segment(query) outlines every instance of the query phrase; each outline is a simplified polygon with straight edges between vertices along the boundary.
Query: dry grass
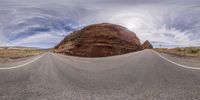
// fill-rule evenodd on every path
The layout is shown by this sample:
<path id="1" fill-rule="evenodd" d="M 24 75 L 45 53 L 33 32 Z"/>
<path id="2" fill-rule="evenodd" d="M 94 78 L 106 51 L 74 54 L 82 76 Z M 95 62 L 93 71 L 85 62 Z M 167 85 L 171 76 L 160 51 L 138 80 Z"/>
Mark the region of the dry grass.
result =
<path id="1" fill-rule="evenodd" d="M 154 49 L 157 51 L 163 53 L 165 53 L 180 57 L 195 57 L 200 58 L 200 48 L 191 47 L 188 47 L 184 48 L 174 48 L 170 49 L 164 48 L 160 48 Z"/>
<path id="2" fill-rule="evenodd" d="M 47 51 L 48 50 L 34 49 L 0 49 L 0 58 L 8 58 L 13 59 L 27 57 L 41 54 Z"/>

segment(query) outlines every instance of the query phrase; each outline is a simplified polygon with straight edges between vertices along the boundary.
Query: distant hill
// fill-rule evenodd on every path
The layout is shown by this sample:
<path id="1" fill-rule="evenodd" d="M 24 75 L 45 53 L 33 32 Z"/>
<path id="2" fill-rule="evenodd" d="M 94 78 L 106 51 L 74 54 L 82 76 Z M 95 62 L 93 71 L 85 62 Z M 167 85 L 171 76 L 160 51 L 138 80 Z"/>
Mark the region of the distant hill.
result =
<path id="1" fill-rule="evenodd" d="M 103 57 L 108 56 L 119 55 L 131 52 L 138 51 L 143 49 L 142 44 L 141 44 L 139 39 L 134 32 L 129 31 L 127 28 L 118 25 L 106 23 L 101 23 L 103 24 L 98 24 L 90 25 L 84 28 L 83 29 L 72 33 L 63 39 L 55 48 L 55 52 L 59 53 L 63 53 L 63 54 L 76 56 L 89 57 Z"/>

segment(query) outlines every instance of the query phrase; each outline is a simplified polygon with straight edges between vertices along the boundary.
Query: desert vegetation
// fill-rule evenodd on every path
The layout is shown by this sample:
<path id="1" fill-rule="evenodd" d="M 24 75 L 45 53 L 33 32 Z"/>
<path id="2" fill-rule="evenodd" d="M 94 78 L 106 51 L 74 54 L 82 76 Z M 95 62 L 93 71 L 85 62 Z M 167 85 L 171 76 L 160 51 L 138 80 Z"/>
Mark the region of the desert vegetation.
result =
<path id="1" fill-rule="evenodd" d="M 1 48 L 0 51 L 0 58 L 7 58 L 14 59 L 26 57 L 37 55 L 41 54 L 47 51 L 47 50 L 40 49 L 36 49 L 24 48 L 19 48 L 11 49 L 5 48 Z"/>
<path id="2" fill-rule="evenodd" d="M 196 57 L 200 58 L 200 48 L 194 47 L 193 47 L 177 48 L 179 47 L 175 48 L 170 48 L 172 49 L 164 48 L 156 48 L 155 50 L 162 53 L 166 53 L 172 55 L 180 57 Z"/>

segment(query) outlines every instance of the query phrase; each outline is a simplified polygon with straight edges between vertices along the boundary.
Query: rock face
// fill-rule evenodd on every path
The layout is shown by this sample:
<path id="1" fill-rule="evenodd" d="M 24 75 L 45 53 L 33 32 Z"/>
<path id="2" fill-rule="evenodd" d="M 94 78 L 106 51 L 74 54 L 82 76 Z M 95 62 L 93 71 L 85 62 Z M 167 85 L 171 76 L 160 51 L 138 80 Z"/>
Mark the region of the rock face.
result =
<path id="1" fill-rule="evenodd" d="M 87 57 L 103 57 L 107 56 L 120 55 L 122 54 L 131 52 L 141 50 L 143 49 L 140 42 L 139 38 L 136 35 L 136 34 L 121 26 L 113 24 L 105 23 L 101 23 L 103 24 L 96 24 L 88 26 L 79 31 L 74 32 L 69 35 L 55 47 L 55 52 L 61 53 L 69 55 Z"/>
<path id="2" fill-rule="evenodd" d="M 145 49 L 153 49 L 153 47 L 149 41 L 147 40 L 142 44 L 142 48 Z"/>

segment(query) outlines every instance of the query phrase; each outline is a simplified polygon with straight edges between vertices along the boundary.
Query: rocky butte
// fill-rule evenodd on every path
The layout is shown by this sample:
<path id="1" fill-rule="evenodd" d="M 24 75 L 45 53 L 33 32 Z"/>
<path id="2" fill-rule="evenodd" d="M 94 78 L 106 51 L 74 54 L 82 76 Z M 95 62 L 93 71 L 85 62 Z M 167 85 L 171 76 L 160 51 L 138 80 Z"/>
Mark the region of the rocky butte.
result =
<path id="1" fill-rule="evenodd" d="M 143 49 L 153 49 L 153 47 L 149 41 L 147 39 L 142 45 Z"/>
<path id="2" fill-rule="evenodd" d="M 118 25 L 106 23 L 101 23 L 103 24 L 98 24 L 90 25 L 78 31 L 74 32 L 67 36 L 56 46 L 54 50 L 55 52 L 64 54 L 68 55 L 86 57 L 104 57 L 108 56 L 119 55 L 131 52 L 142 50 L 143 50 L 145 46 L 145 50 L 146 48 L 146 42 L 144 47 L 143 47 L 139 39 L 134 32 L 129 31 L 127 28 Z M 149 47 L 148 45 L 147 48 Z"/>

